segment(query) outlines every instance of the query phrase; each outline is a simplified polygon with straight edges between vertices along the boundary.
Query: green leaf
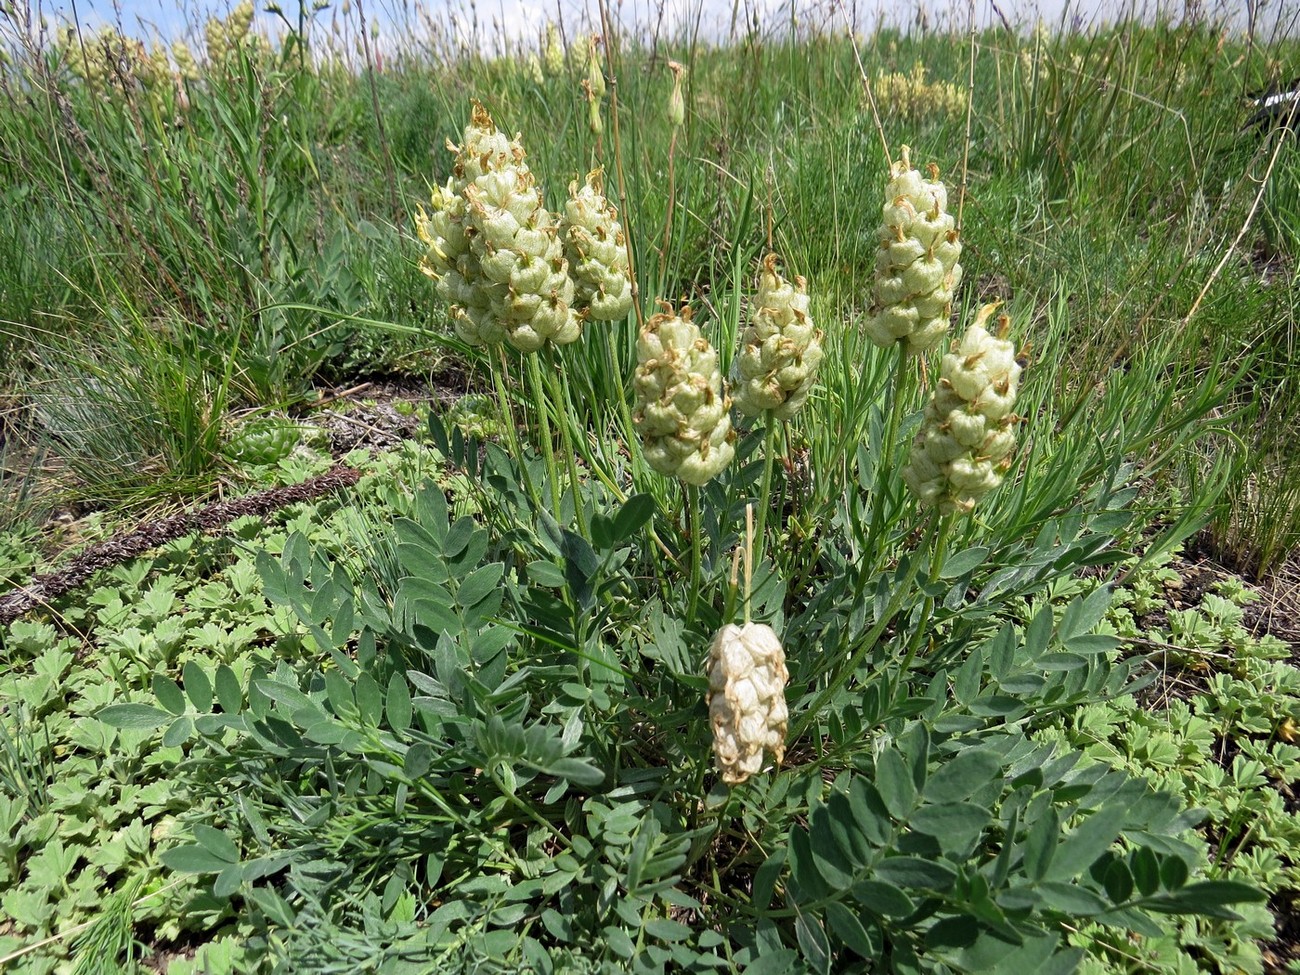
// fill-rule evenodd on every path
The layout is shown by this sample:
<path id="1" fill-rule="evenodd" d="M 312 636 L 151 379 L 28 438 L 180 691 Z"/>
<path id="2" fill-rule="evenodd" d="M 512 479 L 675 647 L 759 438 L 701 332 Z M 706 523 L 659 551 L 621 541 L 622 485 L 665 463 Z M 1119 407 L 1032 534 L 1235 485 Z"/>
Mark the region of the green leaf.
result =
<path id="1" fill-rule="evenodd" d="M 196 844 L 187 844 L 163 851 L 160 855 L 161 862 L 171 870 L 181 873 L 214 873 L 223 870 L 230 865 L 228 861 L 218 857 Z"/>
<path id="2" fill-rule="evenodd" d="M 1046 876 L 1056 851 L 1060 835 L 1060 820 L 1055 808 L 1047 806 L 1029 830 L 1024 846 L 1024 863 L 1026 873 L 1031 880 L 1041 880 Z"/>
<path id="3" fill-rule="evenodd" d="M 1053 615 L 1050 603 L 1045 603 L 1033 618 L 1025 634 L 1024 653 L 1023 663 L 1028 664 L 1036 660 L 1047 650 L 1053 629 Z"/>
<path id="4" fill-rule="evenodd" d="M 827 806 L 819 805 L 812 813 L 809 831 L 810 847 L 819 872 L 832 889 L 844 889 L 853 883 L 851 864 L 836 843 L 832 830 L 831 815 Z"/>
<path id="5" fill-rule="evenodd" d="M 878 790 L 862 776 L 856 776 L 850 784 L 849 800 L 856 825 L 870 842 L 876 846 L 884 846 L 893 832 L 888 811 Z"/>
<path id="6" fill-rule="evenodd" d="M 504 573 L 504 563 L 494 562 L 477 569 L 464 578 L 458 589 L 456 597 L 458 604 L 464 607 L 472 607 L 497 590 Z"/>
<path id="7" fill-rule="evenodd" d="M 760 913 L 765 912 L 771 901 L 776 883 L 786 862 L 786 850 L 778 847 L 759 867 L 754 876 L 751 902 Z"/>
<path id="8" fill-rule="evenodd" d="M 206 673 L 196 662 L 191 660 L 185 664 L 182 673 L 186 694 L 197 712 L 201 714 L 210 713 L 212 709 L 213 695 L 212 685 Z"/>
<path id="9" fill-rule="evenodd" d="M 400 732 L 405 731 L 410 725 L 412 717 L 412 704 L 408 685 L 404 675 L 400 672 L 395 671 L 390 678 L 385 703 L 385 709 L 390 727 L 394 730 Z"/>
<path id="10" fill-rule="evenodd" d="M 937 891 L 946 891 L 956 882 L 957 871 L 946 862 L 910 856 L 887 857 L 878 863 L 875 872 L 876 879 L 916 889 L 929 889 Z"/>
<path id="11" fill-rule="evenodd" d="M 161 740 L 163 747 L 177 747 L 187 741 L 192 736 L 194 729 L 194 723 L 192 717 L 188 715 L 181 715 L 174 720 L 164 733 Z"/>
<path id="12" fill-rule="evenodd" d="M 232 669 L 227 664 L 220 664 L 217 669 L 215 675 L 215 691 L 217 700 L 223 712 L 230 714 L 237 714 L 241 711 L 243 704 L 243 693 L 238 679 Z"/>
<path id="13" fill-rule="evenodd" d="M 860 881 L 852 887 L 851 896 L 864 907 L 878 915 L 889 917 L 906 917 L 915 911 L 915 903 L 898 887 L 879 879 Z"/>
<path id="14" fill-rule="evenodd" d="M 1064 643 L 1069 644 L 1073 639 L 1086 635 L 1100 623 L 1109 607 L 1111 600 L 1111 591 L 1109 586 L 1100 586 L 1086 597 L 1076 597 L 1067 607 L 1062 616 L 1058 629 L 1059 636 Z"/>
<path id="15" fill-rule="evenodd" d="M 943 579 L 953 579 L 964 575 L 982 564 L 988 556 L 990 549 L 983 547 L 973 547 L 950 556 L 944 563 L 938 576 Z"/>
<path id="16" fill-rule="evenodd" d="M 991 822 L 991 816 L 987 809 L 966 802 L 925 805 L 914 811 L 908 821 L 909 826 L 921 833 L 937 838 L 945 851 L 961 849 L 977 837 Z"/>
<path id="17" fill-rule="evenodd" d="M 829 891 L 817 866 L 807 831 L 794 825 L 790 833 L 787 856 L 792 878 L 799 888 L 800 899 L 809 900 L 816 900 L 828 895 Z"/>
<path id="18" fill-rule="evenodd" d="M 1189 871 L 1186 863 L 1180 856 L 1166 856 L 1160 866 L 1160 880 L 1166 890 L 1174 891 L 1182 887 L 1187 882 Z"/>
<path id="19" fill-rule="evenodd" d="M 689 937 L 693 931 L 689 926 L 681 922 L 663 918 L 654 918 L 645 923 L 645 931 L 653 937 L 666 941 L 680 941 Z"/>
<path id="20" fill-rule="evenodd" d="M 153 730 L 172 719 L 173 715 L 166 711 L 144 704 L 121 704 L 105 706 L 94 715 L 99 720 L 112 727 L 125 730 Z"/>
<path id="21" fill-rule="evenodd" d="M 362 673 L 358 677 L 354 686 L 354 692 L 357 706 L 364 723 L 372 727 L 378 727 L 383 713 L 383 691 L 373 677 L 367 673 Z"/>
<path id="22" fill-rule="evenodd" d="M 552 562 L 543 560 L 538 560 L 528 563 L 525 569 L 527 578 L 532 585 L 548 588 L 563 588 L 566 582 L 563 570 Z"/>
<path id="23" fill-rule="evenodd" d="M 222 831 L 206 825 L 198 824 L 193 827 L 193 833 L 196 840 L 201 847 L 214 856 L 229 863 L 237 863 L 240 858 L 238 848 L 234 842 Z"/>
<path id="24" fill-rule="evenodd" d="M 219 872 L 213 883 L 212 892 L 215 897 L 222 898 L 228 897 L 235 893 L 242 886 L 244 879 L 244 871 L 241 864 L 231 864 Z"/>
<path id="25" fill-rule="evenodd" d="M 432 763 L 433 755 L 432 749 L 428 744 L 421 742 L 413 745 L 408 749 L 404 759 L 404 769 L 408 776 L 414 780 L 420 778 L 425 774 Z"/>
<path id="26" fill-rule="evenodd" d="M 1133 877 L 1126 862 L 1121 859 L 1115 859 L 1110 863 L 1103 877 L 1103 885 L 1111 901 L 1118 904 L 1126 902 L 1132 894 L 1135 886 Z"/>
<path id="27" fill-rule="evenodd" d="M 155 673 L 151 681 L 153 692 L 163 706 L 174 715 L 180 715 L 184 713 L 187 707 L 185 696 L 178 684 L 173 680 L 165 675 Z"/>
<path id="28" fill-rule="evenodd" d="M 1093 813 L 1071 832 L 1057 848 L 1052 864 L 1045 875 L 1048 879 L 1066 881 L 1082 874 L 1113 844 L 1123 830 L 1124 818 L 1119 810 L 1103 809 Z"/>
<path id="29" fill-rule="evenodd" d="M 891 747 L 886 749 L 876 758 L 876 772 L 875 783 L 889 812 L 897 819 L 906 820 L 916 802 L 916 790 L 911 773 L 899 752 Z"/>
<path id="30" fill-rule="evenodd" d="M 611 925 L 603 929 L 603 935 L 608 946 L 614 953 L 629 961 L 636 953 L 636 947 L 626 932 L 621 928 Z"/>
<path id="31" fill-rule="evenodd" d="M 1187 885 L 1174 892 L 1148 899 L 1142 903 L 1143 907 L 1164 913 L 1190 913 L 1218 917 L 1229 917 L 1233 913 L 1224 910 L 1227 905 L 1241 903 L 1257 903 L 1267 901 L 1266 892 L 1248 884 L 1236 881 L 1208 880 Z"/>
<path id="32" fill-rule="evenodd" d="M 825 916 L 832 930 L 848 948 L 864 959 L 873 960 L 878 958 L 882 946 L 878 935 L 873 938 L 874 924 L 870 932 L 858 917 L 842 903 L 838 901 L 832 901 L 826 905 Z"/>
<path id="33" fill-rule="evenodd" d="M 643 493 L 630 496 L 615 515 L 613 521 L 611 542 L 608 547 L 613 548 L 620 544 L 629 540 L 647 524 L 653 516 L 656 507 L 654 499 L 651 495 Z"/>
<path id="34" fill-rule="evenodd" d="M 1110 904 L 1098 894 L 1088 889 L 1074 885 L 1051 881 L 1045 881 L 1035 888 L 1045 903 L 1049 906 L 1071 915 L 1080 916 L 1090 916 L 1103 913 L 1110 908 Z"/>
<path id="35" fill-rule="evenodd" d="M 979 937 L 980 930 L 979 925 L 975 918 L 968 915 L 963 915 L 944 918 L 937 922 L 926 932 L 925 943 L 931 949 L 962 948 L 973 945 Z"/>
<path id="36" fill-rule="evenodd" d="M 1149 896 L 1153 894 L 1159 889 L 1160 883 L 1159 863 L 1155 854 L 1149 847 L 1142 846 L 1135 850 L 1131 856 L 1130 867 L 1132 876 L 1139 892 L 1144 896 Z"/>
<path id="37" fill-rule="evenodd" d="M 925 787 L 925 797 L 933 802 L 950 803 L 968 798 L 983 786 L 1001 778 L 1002 760 L 992 749 L 967 747 L 932 773 Z"/>
<path id="38" fill-rule="evenodd" d="M 587 759 L 569 757 L 554 760 L 548 763 L 542 771 L 580 786 L 594 787 L 603 783 L 605 779 L 605 773 L 594 765 Z"/>
<path id="39" fill-rule="evenodd" d="M 830 971 L 832 956 L 830 944 L 820 921 L 815 917 L 807 913 L 799 914 L 796 923 L 796 938 L 804 958 L 815 972 L 826 973 Z"/>
<path id="40" fill-rule="evenodd" d="M 760 953 L 744 969 L 743 975 L 787 975 L 796 970 L 795 963 L 799 954 L 791 948 L 781 948 L 774 951 L 764 951 Z"/>

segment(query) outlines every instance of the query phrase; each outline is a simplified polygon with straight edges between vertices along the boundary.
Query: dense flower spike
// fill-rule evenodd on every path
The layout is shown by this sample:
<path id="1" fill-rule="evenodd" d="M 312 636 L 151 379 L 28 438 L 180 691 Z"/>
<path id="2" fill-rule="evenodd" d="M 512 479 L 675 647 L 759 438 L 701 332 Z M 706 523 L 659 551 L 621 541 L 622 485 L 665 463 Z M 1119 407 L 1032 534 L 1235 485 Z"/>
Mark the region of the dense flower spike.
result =
<path id="1" fill-rule="evenodd" d="M 543 43 L 543 63 L 547 74 L 553 76 L 561 74 L 565 68 L 565 53 L 558 27 L 554 23 L 548 22 L 545 29 L 545 35 Z"/>
<path id="2" fill-rule="evenodd" d="M 204 34 L 208 58 L 212 64 L 221 64 L 234 55 L 239 45 L 248 38 L 255 11 L 251 0 L 241 0 L 225 20 L 212 17 L 207 20 L 204 30 Z"/>
<path id="3" fill-rule="evenodd" d="M 750 323 L 743 333 L 740 350 L 733 362 L 733 387 L 735 404 L 742 413 L 755 416 L 770 410 L 776 419 L 785 420 L 794 416 L 806 401 L 813 385 L 822 356 L 822 333 L 816 329 L 809 315 L 805 279 L 797 276 L 792 286 L 777 271 L 778 257 L 773 253 L 765 259 L 760 275 Z"/>
<path id="4" fill-rule="evenodd" d="M 561 345 L 579 338 L 582 323 L 572 306 L 574 291 L 555 218 L 543 205 L 518 137 L 510 140 L 496 128 L 486 110 L 476 103 L 460 147 L 451 147 L 457 154 L 452 178 L 432 195 L 433 215 L 419 214 L 418 230 L 428 249 L 421 267 L 438 281 L 439 293 L 450 302 L 457 335 L 470 344 L 493 344 L 504 340 L 524 352 L 537 351 L 547 340 Z"/>
<path id="5" fill-rule="evenodd" d="M 638 365 L 633 379 L 638 403 L 633 419 L 642 439 L 644 454 L 649 465 L 661 474 L 677 477 L 689 485 L 701 486 L 722 471 L 734 457 L 733 434 L 728 414 L 730 403 L 724 393 L 717 352 L 702 336 L 687 307 L 677 314 L 670 311 L 652 316 L 638 337 Z"/>
<path id="6" fill-rule="evenodd" d="M 997 486 L 1010 466 L 1018 417 L 1012 413 L 1021 372 L 1012 343 L 1004 338 L 1010 320 L 1000 315 L 996 338 L 984 326 L 996 309 L 995 303 L 983 306 L 964 336 L 943 359 L 938 387 L 926 408 L 922 427 L 914 442 L 908 463 L 901 475 L 923 506 L 937 506 L 942 514 L 970 512 L 978 500 Z"/>
<path id="7" fill-rule="evenodd" d="M 616 321 L 625 318 L 632 306 L 631 282 L 624 235 L 616 210 L 603 193 L 600 170 L 593 170 L 586 178 L 585 183 L 580 189 L 576 181 L 570 184 L 569 197 L 561 225 L 565 255 L 575 281 L 577 307 L 588 309 L 588 317 L 595 320 Z"/>
<path id="8" fill-rule="evenodd" d="M 948 329 L 953 296 L 963 274 L 958 260 L 961 250 L 953 216 L 947 212 L 947 190 L 932 165 L 929 181 L 910 165 L 908 146 L 901 147 L 901 158 L 893 164 L 883 207 L 875 271 L 872 306 L 865 328 L 872 341 L 883 348 L 904 341 L 911 353 L 922 353 L 937 345 Z"/>
<path id="9" fill-rule="evenodd" d="M 708 704 L 715 756 L 723 781 L 729 785 L 741 784 L 762 769 L 765 750 L 778 766 L 783 759 L 788 717 L 784 688 L 788 677 L 782 645 L 773 630 L 765 624 L 747 623 L 742 627 L 729 624 L 718 631 L 710 648 Z"/>
<path id="10" fill-rule="evenodd" d="M 955 118 L 964 113 L 966 106 L 966 95 L 958 86 L 942 81 L 931 82 L 926 79 L 926 68 L 918 60 L 909 74 L 900 73 L 878 74 L 874 86 L 877 99 L 893 111 L 912 119 L 919 119 L 940 115 Z"/>

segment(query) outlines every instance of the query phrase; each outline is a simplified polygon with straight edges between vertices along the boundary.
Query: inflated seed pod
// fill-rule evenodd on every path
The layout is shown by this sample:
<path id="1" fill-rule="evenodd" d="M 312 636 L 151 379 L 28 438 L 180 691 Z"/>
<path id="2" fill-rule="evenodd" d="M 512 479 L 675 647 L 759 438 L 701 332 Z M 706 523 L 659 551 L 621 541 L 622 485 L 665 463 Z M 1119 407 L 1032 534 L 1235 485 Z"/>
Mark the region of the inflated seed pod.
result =
<path id="1" fill-rule="evenodd" d="M 191 81 L 197 80 L 199 73 L 196 61 L 188 45 L 182 40 L 176 40 L 172 46 L 172 56 L 175 61 L 180 78 Z"/>
<path id="2" fill-rule="evenodd" d="M 569 198 L 560 224 L 566 258 L 576 285 L 575 305 L 586 310 L 590 319 L 615 322 L 626 317 L 632 306 L 631 282 L 624 234 L 616 209 L 603 194 L 601 169 L 588 174 L 582 188 L 574 180 L 569 187 Z"/>
<path id="3" fill-rule="evenodd" d="M 711 645 L 708 666 L 709 689 L 708 703 L 715 759 L 723 781 L 730 786 L 740 784 L 763 769 L 765 751 L 778 766 L 783 759 L 788 718 L 784 689 L 788 676 L 781 642 L 772 629 L 765 624 L 747 623 L 743 626 L 727 625 L 718 631 Z"/>
<path id="4" fill-rule="evenodd" d="M 543 63 L 547 74 L 553 76 L 563 73 L 565 68 L 565 53 L 558 27 L 553 23 L 548 23 L 546 26 L 543 50 Z"/>
<path id="5" fill-rule="evenodd" d="M 984 326 L 998 306 L 991 304 L 983 306 L 962 339 L 943 358 L 936 390 L 926 408 L 922 425 L 901 475 L 922 506 L 937 507 L 942 514 L 970 512 L 978 500 L 998 486 L 1010 465 L 1018 417 L 1012 413 L 1021 372 L 1013 344 L 1004 338 L 1010 320 L 1000 315 L 996 338 Z"/>
<path id="6" fill-rule="evenodd" d="M 778 257 L 772 253 L 764 261 L 752 307 L 751 321 L 742 334 L 740 349 L 732 364 L 732 386 L 735 405 L 745 415 L 756 416 L 770 410 L 776 419 L 785 420 L 795 415 L 806 401 L 815 381 L 822 356 L 822 332 L 816 329 L 809 314 L 805 280 L 798 276 L 791 285 L 777 271 Z"/>
<path id="7" fill-rule="evenodd" d="M 938 343 L 947 332 L 954 293 L 960 282 L 963 270 L 958 262 L 961 248 L 953 216 L 947 212 L 947 191 L 934 166 L 928 180 L 911 167 L 909 149 L 903 145 L 900 159 L 894 162 L 885 195 L 875 263 L 872 302 L 865 328 L 873 343 L 886 348 L 902 341 L 911 353 L 923 353 Z"/>
<path id="8" fill-rule="evenodd" d="M 645 458 L 653 469 L 666 476 L 676 476 L 688 485 L 701 486 L 722 471 L 734 457 L 733 434 L 728 413 L 730 403 L 724 392 L 717 352 L 702 336 L 689 308 L 683 308 L 679 314 L 669 309 L 650 318 L 638 337 L 638 363 L 633 381 L 637 402 L 633 420 L 641 437 Z"/>
<path id="9" fill-rule="evenodd" d="M 457 153 L 453 173 L 445 187 L 433 193 L 433 215 L 419 214 L 418 229 L 428 248 L 422 267 L 437 280 L 440 294 L 450 302 L 457 335 L 470 344 L 494 344 L 504 340 L 524 352 L 537 351 L 547 340 L 559 344 L 575 341 L 581 334 L 581 320 L 573 308 L 574 287 L 563 252 L 557 219 L 544 207 L 518 137 L 512 140 L 499 131 L 484 108 L 476 103 L 460 147 L 448 146 Z"/>

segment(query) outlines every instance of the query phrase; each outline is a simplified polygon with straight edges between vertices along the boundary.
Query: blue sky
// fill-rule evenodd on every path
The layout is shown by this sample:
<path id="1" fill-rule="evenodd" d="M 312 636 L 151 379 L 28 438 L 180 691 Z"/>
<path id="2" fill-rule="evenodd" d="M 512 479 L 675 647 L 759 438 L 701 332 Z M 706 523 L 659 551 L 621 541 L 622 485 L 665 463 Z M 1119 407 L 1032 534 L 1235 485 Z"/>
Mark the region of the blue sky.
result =
<path id="1" fill-rule="evenodd" d="M 949 23 L 955 15 L 964 24 L 966 3 L 947 0 L 912 0 L 903 3 L 886 0 L 735 0 L 645 0 L 609 0 L 627 26 L 650 24 L 662 9 L 667 26 L 682 26 L 697 18 L 705 35 L 726 37 L 735 8 L 743 21 L 756 15 L 764 25 L 786 25 L 792 13 L 801 24 L 843 26 L 846 9 L 855 13 L 860 28 L 871 29 L 881 17 L 903 24 L 912 22 L 919 7 L 927 9 L 932 23 Z M 1159 10 L 1178 16 L 1186 6 L 1197 6 L 1213 14 L 1226 12 L 1244 26 L 1246 8 L 1261 9 L 1269 23 L 1281 15 L 1290 22 L 1300 0 L 1127 0 L 976 0 L 977 19 L 986 24 L 995 18 L 994 3 L 1013 22 L 1030 25 L 1040 17 L 1054 25 L 1064 18 L 1080 26 L 1133 9 L 1149 13 Z M 230 9 L 226 2 L 190 2 L 183 4 L 166 0 L 75 0 L 40 0 L 40 10 L 52 19 L 68 21 L 75 12 L 83 24 L 93 26 L 106 21 L 120 23 L 125 33 L 147 37 L 157 32 L 170 39 L 200 28 L 208 15 Z M 596 0 L 476 0 L 482 35 L 494 35 L 493 24 L 504 24 L 511 37 L 532 38 L 560 11 L 566 25 L 597 21 Z M 385 31 L 406 30 L 425 21 L 411 12 L 419 4 L 430 19 L 469 35 L 470 0 L 370 0 L 363 5 L 368 19 Z M 316 15 L 324 29 L 342 13 L 342 0 L 337 0 Z M 287 16 L 297 17 L 298 0 L 281 0 Z M 261 21 L 272 28 L 277 18 L 260 12 Z M 352 0 L 350 18 L 356 23 L 356 0 Z"/>

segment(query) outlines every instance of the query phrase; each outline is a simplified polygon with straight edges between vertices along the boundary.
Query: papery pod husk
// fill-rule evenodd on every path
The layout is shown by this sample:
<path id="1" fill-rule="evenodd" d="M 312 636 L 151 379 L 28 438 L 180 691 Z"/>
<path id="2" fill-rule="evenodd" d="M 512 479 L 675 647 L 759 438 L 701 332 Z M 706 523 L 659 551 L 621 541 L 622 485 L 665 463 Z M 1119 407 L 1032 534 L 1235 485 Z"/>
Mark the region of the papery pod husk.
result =
<path id="1" fill-rule="evenodd" d="M 580 189 L 576 181 L 569 184 L 569 197 L 561 224 L 565 253 L 575 284 L 575 304 L 593 320 L 616 321 L 624 319 L 632 309 L 632 291 L 625 237 L 616 209 L 603 193 L 602 171 L 598 169 L 588 174 L 584 185 Z"/>
<path id="2" fill-rule="evenodd" d="M 777 766 L 783 761 L 788 720 L 784 690 L 788 677 L 783 647 L 775 632 L 765 624 L 747 623 L 742 626 L 726 625 L 718 631 L 711 645 L 708 666 L 708 704 L 715 759 L 723 782 L 730 786 L 739 785 L 762 770 L 766 753 Z"/>
<path id="3" fill-rule="evenodd" d="M 779 258 L 773 253 L 765 259 L 760 275 L 750 322 L 742 334 L 740 349 L 732 364 L 732 392 L 736 407 L 746 415 L 757 416 L 770 411 L 777 420 L 789 420 L 803 407 L 813 387 L 822 357 L 822 332 L 816 328 L 809 314 L 806 281 L 801 276 L 789 283 L 777 272 Z"/>
<path id="4" fill-rule="evenodd" d="M 969 513 L 979 500 L 999 485 L 1009 467 L 1016 440 L 1015 427 L 1021 421 L 1013 412 L 1021 370 L 1013 344 L 1004 337 L 1010 325 L 1006 315 L 999 318 L 996 337 L 984 327 L 997 308 L 996 303 L 983 306 L 960 341 L 953 341 L 952 350 L 943 357 L 935 391 L 926 407 L 923 422 L 901 476 L 923 507 L 937 507 L 941 514 Z"/>
<path id="5" fill-rule="evenodd" d="M 929 180 L 911 167 L 909 147 L 902 146 L 900 158 L 891 166 L 891 179 L 886 189 L 875 264 L 871 305 L 864 328 L 876 345 L 887 348 L 902 341 L 910 353 L 920 354 L 936 346 L 948 331 L 954 295 L 963 275 L 959 260 L 961 247 L 953 216 L 947 210 L 947 188 L 938 178 L 937 167 L 931 166 Z"/>
<path id="6" fill-rule="evenodd" d="M 650 318 L 638 336 L 638 364 L 634 377 L 636 405 L 633 420 L 642 440 L 644 457 L 654 470 L 667 476 L 675 476 L 688 485 L 701 486 L 721 472 L 734 457 L 733 434 L 728 413 L 730 402 L 725 394 L 717 351 L 704 339 L 686 306 L 678 314 L 669 309 Z"/>

